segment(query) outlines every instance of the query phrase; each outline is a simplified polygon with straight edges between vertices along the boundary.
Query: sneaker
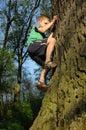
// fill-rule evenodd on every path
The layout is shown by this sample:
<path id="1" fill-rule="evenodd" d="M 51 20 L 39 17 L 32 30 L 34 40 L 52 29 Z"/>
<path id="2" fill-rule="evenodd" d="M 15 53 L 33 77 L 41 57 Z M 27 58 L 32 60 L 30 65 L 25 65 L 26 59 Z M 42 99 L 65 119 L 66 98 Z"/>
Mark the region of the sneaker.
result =
<path id="1" fill-rule="evenodd" d="M 46 63 L 45 64 L 44 68 L 49 68 L 49 69 L 57 67 L 57 64 L 55 62 L 49 61 Z"/>
<path id="2" fill-rule="evenodd" d="M 36 86 L 38 87 L 36 88 L 43 90 L 43 91 L 47 91 L 48 89 L 47 84 L 46 86 L 43 82 L 39 81 Z"/>

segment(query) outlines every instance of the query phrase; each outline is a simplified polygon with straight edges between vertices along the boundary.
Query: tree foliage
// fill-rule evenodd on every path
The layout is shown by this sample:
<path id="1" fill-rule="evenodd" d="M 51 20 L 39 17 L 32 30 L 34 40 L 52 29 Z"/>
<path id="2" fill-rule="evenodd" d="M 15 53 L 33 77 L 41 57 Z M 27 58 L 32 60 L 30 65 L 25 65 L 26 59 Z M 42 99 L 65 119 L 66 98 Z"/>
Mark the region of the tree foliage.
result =
<path id="1" fill-rule="evenodd" d="M 32 123 L 33 119 L 33 115 L 30 104 L 26 102 L 23 102 L 19 103 L 15 106 L 13 105 L 9 107 L 8 105 L 8 109 L 4 111 L 6 112 L 4 113 L 5 115 L 4 114 L 2 118 L 2 116 L 0 116 L 0 121 L 1 119 L 0 124 L 0 128 L 2 129 L 11 130 L 16 130 L 14 129 L 21 130 L 19 129 L 24 130 L 28 129 Z M 4 117 L 4 119 L 3 121 L 2 119 Z"/>
<path id="2" fill-rule="evenodd" d="M 8 91 L 8 89 L 12 87 L 12 86 L 15 82 L 16 76 L 16 68 L 14 64 L 13 57 L 13 53 L 11 52 L 9 52 L 5 49 L 0 49 L 0 90 L 1 90 L 5 91 L 3 92 Z"/>
<path id="3" fill-rule="evenodd" d="M 0 7 L 0 34 L 1 32 L 0 39 L 0 127 L 1 129 L 12 130 L 16 129 L 18 130 L 22 129 L 20 130 L 28 129 L 28 128 L 31 124 L 33 120 L 36 116 L 40 108 L 41 102 L 43 95 L 43 93 L 38 94 L 36 99 L 36 93 L 34 97 L 28 94 L 29 90 L 29 89 L 32 84 L 31 82 L 32 82 L 31 78 L 29 78 L 30 73 L 27 74 L 24 69 L 23 66 L 28 56 L 27 45 L 26 47 L 27 38 L 29 37 L 29 33 L 32 25 L 40 14 L 45 14 L 49 16 L 51 16 L 51 5 L 49 0 L 48 1 L 40 0 L 13 0 L 1 0 Z M 39 96 L 41 95 L 41 98 L 37 97 Z M 46 12 L 46 8 L 48 8 L 47 10 Z M 40 8 L 37 7 L 41 6 L 40 7 Z M 32 98 L 32 100 L 29 99 Z M 31 108 L 30 106 L 31 103 Z"/>

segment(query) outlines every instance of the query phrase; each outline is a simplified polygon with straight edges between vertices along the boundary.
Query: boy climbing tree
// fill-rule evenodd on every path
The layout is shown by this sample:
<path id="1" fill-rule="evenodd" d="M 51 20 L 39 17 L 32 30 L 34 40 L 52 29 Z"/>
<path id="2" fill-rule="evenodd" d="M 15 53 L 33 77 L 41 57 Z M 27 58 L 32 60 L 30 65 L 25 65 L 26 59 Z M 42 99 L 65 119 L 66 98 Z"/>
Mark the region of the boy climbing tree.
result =
<path id="1" fill-rule="evenodd" d="M 40 78 L 37 84 L 37 86 L 38 88 L 44 90 L 45 92 L 48 88 L 46 84 L 45 85 L 45 80 L 47 73 L 50 69 L 54 68 L 58 65 L 51 60 L 52 53 L 54 49 L 56 43 L 56 39 L 52 37 L 54 36 L 52 36 L 53 34 L 52 32 L 49 37 L 47 37 L 45 36 L 45 32 L 52 27 L 55 23 L 57 19 L 57 15 L 56 17 L 55 15 L 51 21 L 47 16 L 43 15 L 39 17 L 37 22 L 33 27 L 31 30 L 30 35 L 27 42 L 28 46 L 28 51 L 31 58 L 37 63 L 43 67 L 43 69 L 41 73 Z"/>

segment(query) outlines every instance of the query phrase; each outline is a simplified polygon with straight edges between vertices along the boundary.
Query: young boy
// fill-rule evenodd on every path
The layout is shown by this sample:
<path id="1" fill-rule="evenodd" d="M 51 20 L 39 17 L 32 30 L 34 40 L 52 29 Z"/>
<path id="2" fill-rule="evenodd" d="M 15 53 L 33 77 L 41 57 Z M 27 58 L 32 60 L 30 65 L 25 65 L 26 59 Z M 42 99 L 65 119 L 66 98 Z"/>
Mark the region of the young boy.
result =
<path id="1" fill-rule="evenodd" d="M 55 15 L 51 21 L 47 16 L 43 15 L 41 16 L 40 16 L 37 23 L 35 24 L 30 33 L 30 35 L 27 42 L 28 46 L 28 51 L 31 58 L 36 62 L 43 67 L 43 69 L 41 73 L 40 78 L 37 84 L 37 86 L 38 88 L 46 91 L 48 88 L 46 84 L 45 86 L 45 79 L 46 75 L 49 70 L 49 69 L 54 68 L 58 65 L 57 64 L 51 61 L 51 56 L 55 46 L 56 42 L 55 38 L 52 37 L 53 34 L 51 34 L 47 39 L 44 33 L 53 26 L 57 19 L 57 15 L 56 17 Z"/>

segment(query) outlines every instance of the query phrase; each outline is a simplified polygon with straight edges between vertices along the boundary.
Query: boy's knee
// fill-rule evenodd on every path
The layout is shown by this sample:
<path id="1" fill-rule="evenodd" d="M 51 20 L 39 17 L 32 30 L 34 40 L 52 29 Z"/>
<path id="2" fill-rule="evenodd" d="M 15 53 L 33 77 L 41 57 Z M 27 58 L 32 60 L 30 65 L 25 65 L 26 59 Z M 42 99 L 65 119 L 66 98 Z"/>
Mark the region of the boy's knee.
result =
<path id="1" fill-rule="evenodd" d="M 53 39 L 56 44 L 56 39 L 54 37 Z"/>

